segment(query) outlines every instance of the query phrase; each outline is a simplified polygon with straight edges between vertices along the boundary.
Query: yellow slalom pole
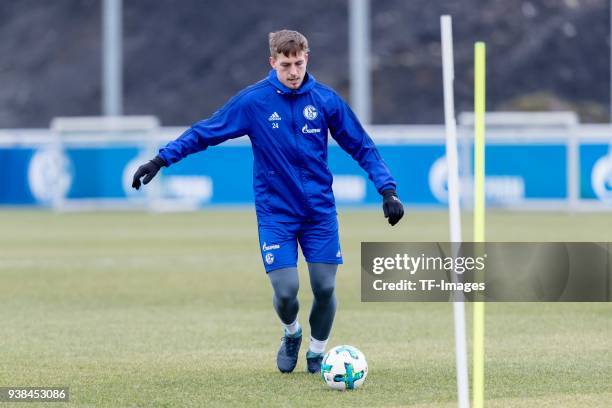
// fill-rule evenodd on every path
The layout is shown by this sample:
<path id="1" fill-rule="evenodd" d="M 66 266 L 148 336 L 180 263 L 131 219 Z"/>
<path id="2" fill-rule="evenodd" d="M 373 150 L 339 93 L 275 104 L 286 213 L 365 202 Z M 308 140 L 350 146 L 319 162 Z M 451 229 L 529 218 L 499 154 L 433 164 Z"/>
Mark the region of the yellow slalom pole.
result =
<path id="1" fill-rule="evenodd" d="M 485 99 L 486 53 L 485 42 L 476 42 L 474 49 L 475 55 L 474 78 L 475 83 L 474 102 L 475 115 L 474 119 L 475 129 L 474 152 L 474 242 L 485 242 Z M 484 336 L 485 314 L 484 302 L 478 301 L 473 303 L 473 408 L 480 408 L 484 407 Z"/>

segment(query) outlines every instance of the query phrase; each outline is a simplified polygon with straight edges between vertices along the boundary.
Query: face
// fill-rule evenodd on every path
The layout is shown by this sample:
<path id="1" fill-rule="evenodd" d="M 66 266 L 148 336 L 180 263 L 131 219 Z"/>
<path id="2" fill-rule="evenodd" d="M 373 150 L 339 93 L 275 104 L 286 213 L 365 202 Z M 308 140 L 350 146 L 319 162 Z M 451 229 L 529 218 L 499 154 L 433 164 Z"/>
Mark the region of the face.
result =
<path id="1" fill-rule="evenodd" d="M 306 72 L 306 68 L 308 60 L 308 53 L 300 52 L 299 54 L 290 56 L 288 57 L 283 54 L 278 54 L 274 57 L 270 57 L 270 64 L 276 72 L 278 80 L 287 87 L 291 89 L 298 89 L 302 83 Z"/>

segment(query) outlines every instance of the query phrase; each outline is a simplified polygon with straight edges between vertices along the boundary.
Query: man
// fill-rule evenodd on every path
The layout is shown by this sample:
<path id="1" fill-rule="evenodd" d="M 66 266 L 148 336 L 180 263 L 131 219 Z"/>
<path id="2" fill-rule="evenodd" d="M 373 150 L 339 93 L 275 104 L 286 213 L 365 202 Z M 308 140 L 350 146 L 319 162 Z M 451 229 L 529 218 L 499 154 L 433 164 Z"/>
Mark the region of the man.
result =
<path id="1" fill-rule="evenodd" d="M 317 82 L 306 70 L 309 50 L 306 38 L 296 31 L 282 30 L 269 35 L 271 70 L 267 78 L 243 90 L 211 117 L 196 123 L 176 140 L 169 143 L 149 162 L 141 166 L 134 175 L 133 187 L 138 189 L 142 183 L 147 184 L 161 168 L 177 162 L 188 155 L 237 137 L 248 135 L 251 141 L 254 155 L 253 173 L 256 211 L 262 260 L 274 291 L 273 304 L 285 330 L 277 356 L 277 367 L 282 372 L 292 372 L 296 366 L 302 337 L 302 330 L 297 318 L 299 305 L 297 299 L 298 286 L 297 247 L 298 242 L 307 262 L 314 299 L 309 318 L 311 331 L 309 349 L 306 355 L 308 372 L 320 372 L 321 363 L 336 311 L 335 278 L 338 264 L 342 263 L 335 204 L 332 188 L 332 176 L 327 166 L 327 131 L 351 155 L 368 174 L 383 198 L 384 215 L 393 226 L 403 217 L 403 207 L 396 194 L 396 184 L 372 141 L 346 103 L 330 88 Z"/>

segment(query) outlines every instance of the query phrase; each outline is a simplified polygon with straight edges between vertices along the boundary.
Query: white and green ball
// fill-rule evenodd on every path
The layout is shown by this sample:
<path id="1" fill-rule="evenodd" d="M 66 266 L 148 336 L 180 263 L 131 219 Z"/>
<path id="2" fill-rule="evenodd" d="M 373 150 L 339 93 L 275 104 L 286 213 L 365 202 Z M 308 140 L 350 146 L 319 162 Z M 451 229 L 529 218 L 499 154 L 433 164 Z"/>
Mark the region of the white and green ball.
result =
<path id="1" fill-rule="evenodd" d="M 368 370 L 367 362 L 363 353 L 355 347 L 348 345 L 341 345 L 333 348 L 325 355 L 322 362 L 321 373 L 323 381 L 331 388 L 339 390 L 355 389 L 361 386 L 364 382 L 367 376 Z"/>

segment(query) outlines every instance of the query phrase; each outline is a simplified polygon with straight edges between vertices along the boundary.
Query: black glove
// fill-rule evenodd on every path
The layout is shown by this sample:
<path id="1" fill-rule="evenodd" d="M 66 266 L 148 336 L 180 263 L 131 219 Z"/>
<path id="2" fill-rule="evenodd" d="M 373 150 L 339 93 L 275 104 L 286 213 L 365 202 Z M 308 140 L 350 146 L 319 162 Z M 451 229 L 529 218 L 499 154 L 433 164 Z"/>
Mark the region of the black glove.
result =
<path id="1" fill-rule="evenodd" d="M 146 185 L 153 179 L 160 169 L 166 165 L 165 161 L 159 156 L 156 157 L 144 164 L 139 167 L 135 173 L 133 179 L 132 187 L 138 190 L 141 185 L 140 179 L 144 176 L 142 183 Z"/>
<path id="2" fill-rule="evenodd" d="M 383 198 L 383 209 L 385 218 L 388 218 L 389 225 L 393 226 L 398 223 L 404 214 L 404 209 L 402 204 L 397 195 L 396 190 L 386 190 L 382 192 Z"/>

